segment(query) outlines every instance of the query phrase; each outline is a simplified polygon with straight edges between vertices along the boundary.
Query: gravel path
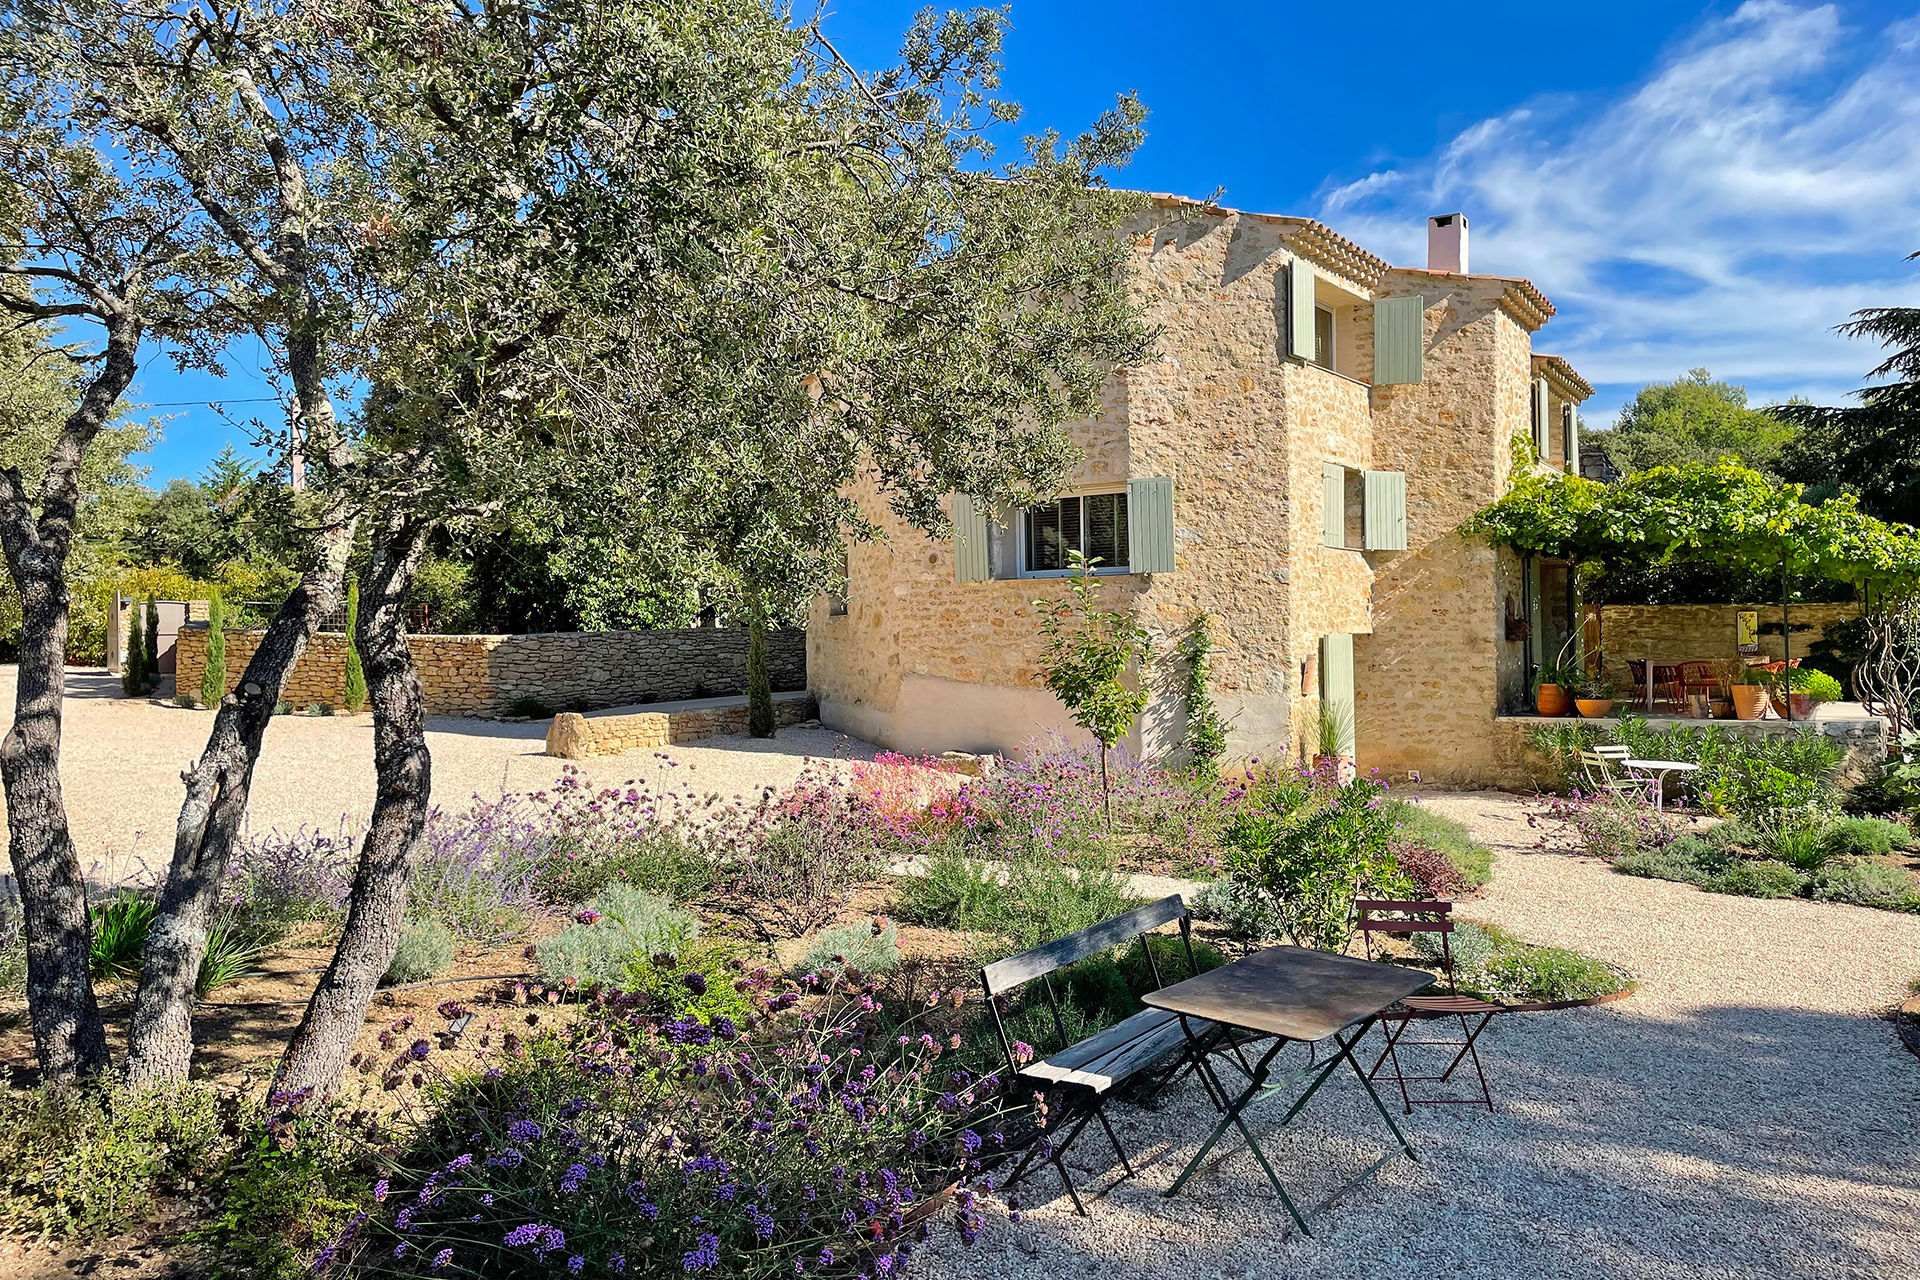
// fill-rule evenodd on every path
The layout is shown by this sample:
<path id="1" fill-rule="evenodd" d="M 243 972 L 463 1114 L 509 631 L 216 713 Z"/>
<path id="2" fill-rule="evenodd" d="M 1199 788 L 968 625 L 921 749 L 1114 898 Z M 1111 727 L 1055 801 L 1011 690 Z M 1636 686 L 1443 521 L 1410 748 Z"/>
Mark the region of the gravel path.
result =
<path id="1" fill-rule="evenodd" d="M 1688 887 L 1615 875 L 1598 863 L 1535 851 L 1522 799 L 1480 793 L 1427 795 L 1423 802 L 1465 822 L 1497 852 L 1494 884 L 1466 914 L 1504 924 L 1531 940 L 1572 946 L 1627 966 L 1641 981 L 1639 994 L 1608 1006 L 1506 1018 L 1482 1042 L 1500 1109 L 1420 1108 L 1407 1123 L 1423 1162 L 1391 1161 L 1368 1179 L 1352 1182 L 1391 1142 L 1351 1076 L 1323 1091 L 1287 1132 L 1264 1143 L 1303 1206 L 1324 1204 L 1312 1239 L 1288 1231 L 1289 1222 L 1244 1146 L 1215 1157 L 1176 1201 L 1160 1197 L 1213 1119 L 1196 1085 L 1174 1091 L 1153 1110 L 1116 1106 L 1121 1137 L 1143 1172 L 1076 1217 L 1064 1198 L 1029 1209 L 1017 1225 L 1000 1214 L 978 1246 L 936 1245 L 923 1274 L 949 1280 L 1157 1277 L 1378 1277 L 1392 1275 L 1503 1277 L 1920 1277 L 1920 1066 L 1880 1015 L 1920 972 L 1920 918 L 1836 905 L 1708 895 Z M 1108 1185 L 1097 1134 L 1084 1146 L 1090 1186 Z M 1045 1174 L 1022 1188 L 1035 1198 L 1059 1194 Z M 1275 1115 L 1254 1110 L 1254 1132 L 1270 1136 Z"/>
<path id="2" fill-rule="evenodd" d="M 103 884 L 166 868 L 182 789 L 180 774 L 199 754 L 212 721 L 209 713 L 117 697 L 117 681 L 102 670 L 74 669 L 68 675 L 63 746 L 63 784 L 76 845 L 90 878 Z M 371 808 L 374 785 L 371 717 L 315 717 L 292 715 L 273 720 L 255 779 L 248 826 L 254 830 L 363 823 Z M 765 785 L 789 785 L 806 767 L 841 768 L 847 760 L 872 757 L 875 747 L 812 724 L 784 730 L 772 741 L 726 737 L 652 751 L 580 762 L 582 773 L 596 784 L 648 779 L 692 790 L 755 796 Z M 463 808 L 475 797 L 539 789 L 558 779 L 566 762 L 542 754 L 546 724 L 435 717 L 428 724 L 437 802 Z M 0 685 L 10 708 L 15 667 L 0 667 Z"/>

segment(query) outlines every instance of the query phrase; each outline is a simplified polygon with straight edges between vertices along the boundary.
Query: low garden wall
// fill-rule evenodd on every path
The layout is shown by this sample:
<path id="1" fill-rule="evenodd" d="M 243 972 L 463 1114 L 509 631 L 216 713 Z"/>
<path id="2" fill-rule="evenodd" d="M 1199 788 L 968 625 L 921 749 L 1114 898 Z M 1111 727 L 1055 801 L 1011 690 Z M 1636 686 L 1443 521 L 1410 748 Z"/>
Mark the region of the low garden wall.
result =
<path id="1" fill-rule="evenodd" d="M 571 760 L 660 747 L 723 735 L 742 735 L 748 732 L 748 710 L 743 697 L 696 700 L 679 706 L 656 706 L 644 711 L 608 711 L 589 714 L 566 712 L 554 716 L 546 741 L 546 754 Z M 788 727 L 814 719 L 817 713 L 812 695 L 801 691 L 774 695 L 775 726 Z"/>
<path id="2" fill-rule="evenodd" d="M 1660 663 L 1702 660 L 1724 662 L 1737 658 L 1736 621 L 1740 611 L 1757 612 L 1761 655 L 1776 660 L 1784 655 L 1780 605 L 1775 604 L 1678 605 L 1602 605 L 1600 647 L 1607 657 L 1607 675 L 1623 685 L 1631 679 L 1626 660 L 1649 657 Z M 1860 617 L 1862 607 L 1856 602 L 1793 605 L 1788 612 L 1793 654 L 1804 655 L 1832 623 Z"/>
<path id="3" fill-rule="evenodd" d="M 1708 720 L 1655 716 L 1645 717 L 1650 728 L 1710 728 L 1723 732 L 1757 736 L 1775 736 L 1796 733 L 1818 733 L 1840 742 L 1847 751 L 1838 776 L 1841 786 L 1848 789 L 1878 774 L 1888 755 L 1890 730 L 1887 721 L 1857 709 L 1846 711 L 1837 707 L 1825 708 L 1812 720 L 1790 722 L 1783 719 L 1751 720 Z M 1530 742 L 1531 730 L 1542 725 L 1581 723 L 1608 726 L 1620 723 L 1615 717 L 1587 721 L 1531 716 L 1497 717 L 1490 728 L 1494 736 L 1497 777 L 1488 780 L 1497 786 L 1525 790 L 1540 789 L 1555 781 L 1552 768 Z"/>
<path id="4" fill-rule="evenodd" d="M 549 715 L 558 710 L 630 705 L 738 694 L 745 689 L 747 631 L 743 628 L 689 629 L 512 635 L 415 635 L 409 641 L 422 682 L 428 713 L 478 716 Z M 289 677 L 284 700 L 297 706 L 344 703 L 347 638 L 340 632 L 317 634 Z M 806 688 L 805 632 L 792 628 L 768 633 L 769 674 L 775 691 Z M 202 623 L 183 626 L 177 641 L 177 690 L 197 695 L 205 662 L 207 627 Z M 232 630 L 226 634 L 228 689 L 233 689 L 263 632 Z"/>

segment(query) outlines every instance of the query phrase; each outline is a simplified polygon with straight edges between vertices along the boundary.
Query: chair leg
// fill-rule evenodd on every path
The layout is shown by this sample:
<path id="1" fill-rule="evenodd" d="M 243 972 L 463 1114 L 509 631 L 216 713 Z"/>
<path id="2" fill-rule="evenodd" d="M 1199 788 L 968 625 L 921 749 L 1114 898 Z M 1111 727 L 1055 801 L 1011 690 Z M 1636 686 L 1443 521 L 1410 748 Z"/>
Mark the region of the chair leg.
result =
<path id="1" fill-rule="evenodd" d="M 1397 1027 L 1387 1027 L 1387 1054 L 1392 1066 L 1397 1086 L 1402 1097 L 1404 1115 L 1412 1115 L 1412 1105 L 1403 1068 L 1398 1058 L 1397 1043 L 1411 1025 L 1411 1020 L 1402 1020 L 1397 1023 Z"/>

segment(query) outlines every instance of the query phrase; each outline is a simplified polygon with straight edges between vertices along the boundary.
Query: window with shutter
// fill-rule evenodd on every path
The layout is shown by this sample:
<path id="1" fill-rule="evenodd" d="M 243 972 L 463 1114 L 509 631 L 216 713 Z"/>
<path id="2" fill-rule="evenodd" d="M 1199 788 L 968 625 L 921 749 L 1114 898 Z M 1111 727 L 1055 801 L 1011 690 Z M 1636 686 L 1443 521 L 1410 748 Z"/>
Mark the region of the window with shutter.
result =
<path id="1" fill-rule="evenodd" d="M 1533 391 L 1533 442 L 1538 456 L 1542 459 L 1548 458 L 1549 452 L 1549 393 L 1547 384 L 1544 378 L 1534 380 Z"/>
<path id="2" fill-rule="evenodd" d="M 1346 524 L 1345 501 L 1346 468 L 1337 463 L 1326 462 L 1322 464 L 1323 484 L 1322 538 L 1324 546 L 1340 548 L 1346 547 Z"/>
<path id="3" fill-rule="evenodd" d="M 1562 454 L 1566 470 L 1575 470 L 1575 460 L 1577 456 L 1577 443 L 1575 435 L 1575 410 L 1571 404 L 1563 404 L 1561 410 L 1561 421 L 1560 425 Z"/>
<path id="4" fill-rule="evenodd" d="M 957 580 L 961 582 L 987 581 L 990 576 L 988 550 L 989 546 L 988 515 L 986 507 L 963 493 L 953 497 L 952 516 L 954 524 L 954 555 Z"/>
<path id="5" fill-rule="evenodd" d="M 1288 316 L 1287 355 L 1309 361 L 1314 360 L 1316 327 L 1315 318 L 1315 274 L 1311 266 L 1302 259 L 1296 257 L 1290 260 L 1288 275 Z"/>
<path id="6" fill-rule="evenodd" d="M 1165 573 L 1174 571 L 1173 481 L 1167 477 L 1144 477 L 1130 480 L 1127 497 L 1130 543 L 1127 560 L 1130 570 L 1135 573 Z"/>
<path id="7" fill-rule="evenodd" d="M 1423 377 L 1424 325 L 1424 298 L 1419 295 L 1378 299 L 1374 305 L 1375 353 L 1374 385 L 1384 385 L 1419 383 Z"/>
<path id="8" fill-rule="evenodd" d="M 1130 572 L 1130 504 L 1128 495 L 1118 491 L 1067 496 L 1025 510 L 1020 517 L 1020 576 L 1057 576 L 1072 572 L 1073 552 L 1082 553 L 1097 572 Z"/>
<path id="9" fill-rule="evenodd" d="M 1407 549 L 1406 504 L 1406 476 L 1400 472 L 1367 470 L 1364 474 L 1364 550 L 1403 551 Z"/>

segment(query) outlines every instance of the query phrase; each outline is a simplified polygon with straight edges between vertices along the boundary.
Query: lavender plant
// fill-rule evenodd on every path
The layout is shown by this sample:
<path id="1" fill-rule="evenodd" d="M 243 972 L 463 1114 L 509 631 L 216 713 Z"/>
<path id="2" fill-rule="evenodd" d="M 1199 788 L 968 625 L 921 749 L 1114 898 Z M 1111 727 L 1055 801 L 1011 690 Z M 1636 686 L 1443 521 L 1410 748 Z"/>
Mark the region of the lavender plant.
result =
<path id="1" fill-rule="evenodd" d="M 480 1071 L 440 1069 L 449 1039 L 389 1037 L 389 1050 L 359 1064 L 391 1085 L 401 1104 L 380 1176 L 344 1229 L 312 1258 L 314 1272 L 371 1275 L 697 1275 L 762 1280 L 797 1275 L 838 1277 L 894 1275 L 941 1220 L 970 1242 L 981 1229 L 982 1164 L 1005 1139 L 993 1106 L 1000 1080 L 956 1068 L 948 1055 L 957 1045 L 888 1016 L 873 987 L 849 987 L 815 978 L 778 987 L 763 970 L 736 982 L 757 1011 L 749 1022 L 670 1015 L 638 997 L 595 1000 L 570 1032 L 522 1041 L 509 1035 Z"/>

